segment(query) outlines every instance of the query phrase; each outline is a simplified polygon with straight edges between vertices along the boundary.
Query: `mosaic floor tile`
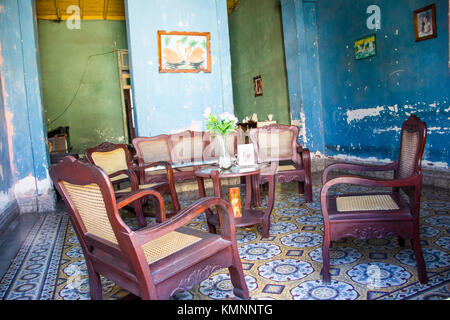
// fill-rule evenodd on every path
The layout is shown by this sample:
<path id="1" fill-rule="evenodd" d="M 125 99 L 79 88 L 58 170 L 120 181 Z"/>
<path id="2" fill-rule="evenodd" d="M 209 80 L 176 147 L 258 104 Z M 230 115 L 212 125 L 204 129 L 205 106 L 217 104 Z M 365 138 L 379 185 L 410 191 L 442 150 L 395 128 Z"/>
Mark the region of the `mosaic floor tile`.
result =
<path id="1" fill-rule="evenodd" d="M 410 241 L 405 241 L 405 247 L 401 247 L 396 237 L 371 240 L 344 239 L 334 242 L 330 250 L 331 283 L 322 283 L 322 255 L 323 221 L 320 209 L 319 194 L 321 188 L 313 187 L 314 203 L 305 203 L 304 196 L 296 193 L 297 185 L 293 183 L 277 186 L 275 207 L 271 216 L 270 236 L 266 239 L 261 239 L 261 226 L 238 228 L 236 233 L 239 251 L 251 299 L 258 300 L 364 300 L 445 299 L 450 298 L 450 218 L 449 203 L 441 199 L 450 199 L 450 190 L 424 190 L 422 196 L 420 233 L 423 253 L 430 283 L 423 285 L 418 282 L 414 253 Z M 0 282 L 0 299 L 59 300 L 89 300 L 89 287 L 85 262 L 77 238 L 65 212 L 50 213 L 40 218 L 30 232 L 22 247 Z M 220 269 L 191 290 L 176 294 L 172 299 L 185 300 L 233 299 L 232 287 L 227 269 Z M 125 296 L 129 293 L 102 277 L 104 299 L 114 300 Z M 200 214 L 189 225 L 193 229 L 207 230 L 205 214 Z M 138 226 L 134 215 L 123 210 L 122 217 L 133 230 Z M 346 187 L 336 191 L 371 191 L 370 189 L 358 187 Z M 194 202 L 183 200 L 181 204 L 183 208 Z M 148 223 L 154 223 L 154 219 L 147 218 Z M 267 202 L 263 196 L 263 205 Z"/>

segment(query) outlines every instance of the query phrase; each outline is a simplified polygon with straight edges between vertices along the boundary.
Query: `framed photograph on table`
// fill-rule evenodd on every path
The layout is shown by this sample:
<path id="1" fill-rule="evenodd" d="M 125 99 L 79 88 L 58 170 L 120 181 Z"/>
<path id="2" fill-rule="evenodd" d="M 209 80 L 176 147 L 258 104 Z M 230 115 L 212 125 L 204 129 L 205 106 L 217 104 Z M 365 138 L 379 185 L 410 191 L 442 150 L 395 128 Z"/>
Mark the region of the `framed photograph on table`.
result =
<path id="1" fill-rule="evenodd" d="M 253 144 L 242 144 L 237 146 L 238 152 L 238 162 L 239 166 L 251 166 L 256 164 L 255 162 L 255 158 Z"/>
<path id="2" fill-rule="evenodd" d="M 414 11 L 414 22 L 415 42 L 425 40 L 432 38 L 434 38 L 437 36 L 436 27 L 436 13 L 435 4 L 431 4 L 431 5 L 424 7 Z"/>

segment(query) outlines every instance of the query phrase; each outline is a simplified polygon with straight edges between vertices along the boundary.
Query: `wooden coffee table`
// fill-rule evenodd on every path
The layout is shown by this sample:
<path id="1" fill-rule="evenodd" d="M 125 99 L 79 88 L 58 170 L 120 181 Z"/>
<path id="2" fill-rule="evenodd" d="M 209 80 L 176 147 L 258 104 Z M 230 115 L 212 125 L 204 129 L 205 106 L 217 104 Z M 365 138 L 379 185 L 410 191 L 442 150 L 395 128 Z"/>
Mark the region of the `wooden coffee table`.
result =
<path id="1" fill-rule="evenodd" d="M 195 171 L 199 190 L 200 197 L 205 197 L 206 195 L 204 183 L 204 179 L 212 178 L 214 195 L 218 197 L 223 197 L 220 180 L 224 178 L 228 178 L 245 177 L 246 191 L 245 205 L 242 209 L 242 217 L 235 217 L 235 227 L 247 227 L 262 223 L 262 238 L 267 238 L 269 235 L 270 219 L 270 215 L 273 209 L 275 194 L 275 185 L 274 176 L 276 169 L 276 165 L 261 164 L 250 167 L 239 167 L 235 166 L 228 170 L 222 170 L 217 167 L 209 167 L 201 169 Z M 267 208 L 258 210 L 251 207 L 252 201 L 253 185 L 260 174 L 268 176 L 268 197 Z M 210 210 L 206 210 L 206 215 L 209 231 L 215 233 L 217 227 L 221 225 L 217 214 Z"/>

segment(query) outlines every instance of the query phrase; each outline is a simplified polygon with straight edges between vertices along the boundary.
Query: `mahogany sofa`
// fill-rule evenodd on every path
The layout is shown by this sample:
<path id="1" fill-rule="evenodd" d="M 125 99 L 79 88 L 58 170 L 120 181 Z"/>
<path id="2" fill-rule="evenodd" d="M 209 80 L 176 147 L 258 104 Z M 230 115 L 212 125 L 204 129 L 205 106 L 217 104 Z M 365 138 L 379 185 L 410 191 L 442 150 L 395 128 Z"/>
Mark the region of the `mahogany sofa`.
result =
<path id="1" fill-rule="evenodd" d="M 132 143 L 136 153 L 134 159 L 140 167 L 146 164 L 161 161 L 169 162 L 172 166 L 174 174 L 175 182 L 181 182 L 196 179 L 194 172 L 199 167 L 217 162 L 220 154 L 218 147 L 213 136 L 208 132 L 187 130 L 179 133 L 171 134 L 163 134 L 151 137 L 138 137 L 133 139 Z M 141 183 L 153 183 L 166 181 L 167 177 L 164 168 L 155 167 L 151 169 L 139 168 L 139 176 Z M 239 132 L 228 134 L 226 141 L 228 151 L 233 157 L 237 152 L 237 145 L 242 143 L 243 140 Z"/>

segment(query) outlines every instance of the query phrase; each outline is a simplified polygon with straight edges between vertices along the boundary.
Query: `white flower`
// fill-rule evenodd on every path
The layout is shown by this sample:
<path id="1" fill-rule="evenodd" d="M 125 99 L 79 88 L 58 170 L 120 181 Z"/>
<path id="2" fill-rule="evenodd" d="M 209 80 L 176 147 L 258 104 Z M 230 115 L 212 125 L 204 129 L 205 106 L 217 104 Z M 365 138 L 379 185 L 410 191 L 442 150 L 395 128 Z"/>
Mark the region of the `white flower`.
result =
<path id="1" fill-rule="evenodd" d="M 203 116 L 207 119 L 208 119 L 211 113 L 211 108 L 207 107 L 204 111 Z"/>
<path id="2" fill-rule="evenodd" d="M 219 119 L 228 121 L 232 121 L 237 122 L 238 120 L 233 114 L 226 112 L 223 113 L 219 115 Z"/>

